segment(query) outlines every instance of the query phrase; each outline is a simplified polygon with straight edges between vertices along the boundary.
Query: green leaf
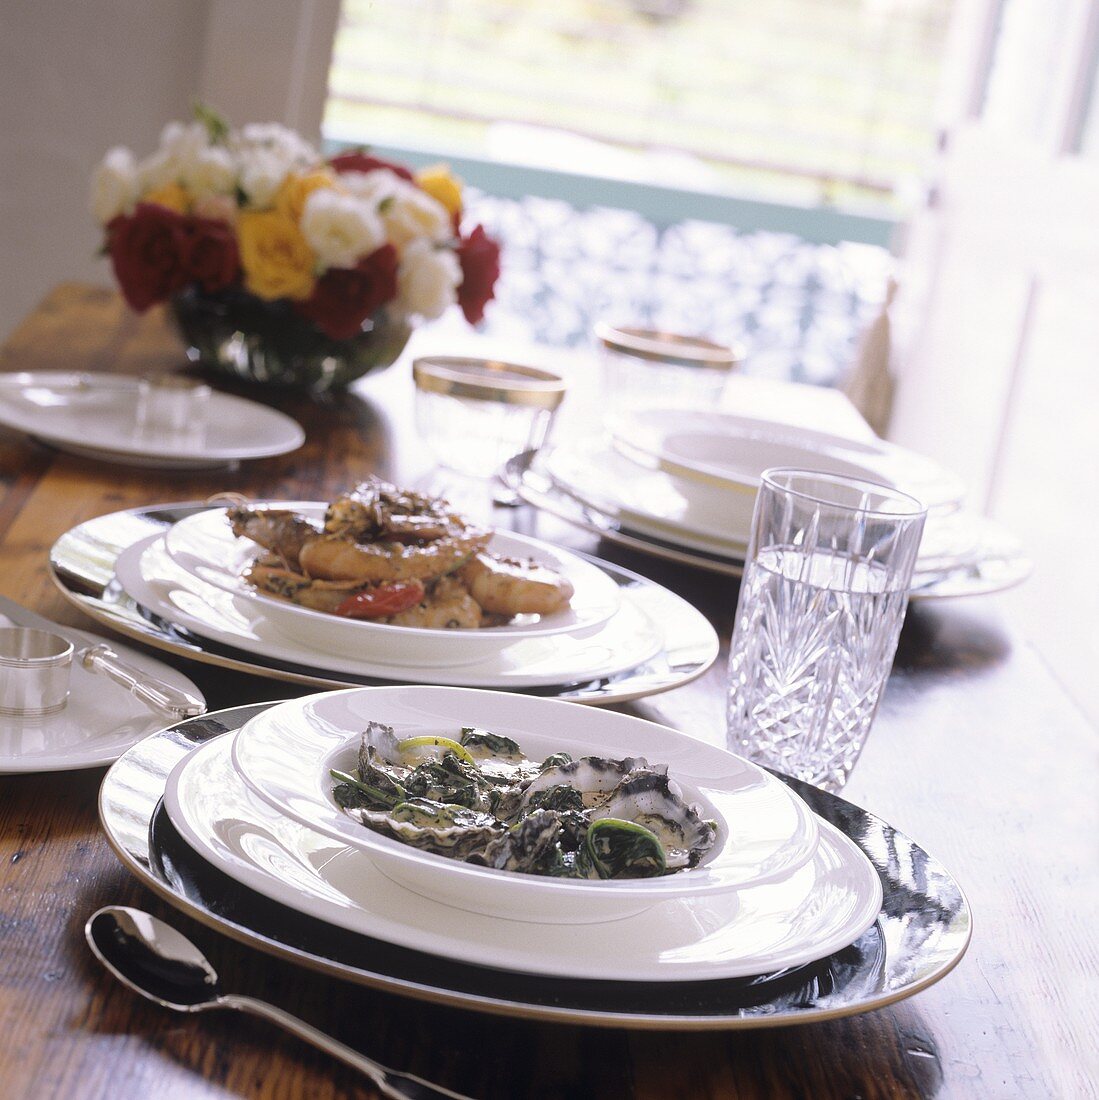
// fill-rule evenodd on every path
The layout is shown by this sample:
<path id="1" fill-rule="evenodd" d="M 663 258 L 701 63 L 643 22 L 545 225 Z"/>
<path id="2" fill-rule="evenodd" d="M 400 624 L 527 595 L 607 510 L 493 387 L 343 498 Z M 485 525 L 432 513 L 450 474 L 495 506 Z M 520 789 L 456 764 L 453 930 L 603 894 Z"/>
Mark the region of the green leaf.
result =
<path id="1" fill-rule="evenodd" d="M 615 818 L 601 818 L 592 823 L 585 839 L 586 854 L 601 878 L 628 877 L 650 877 L 664 874 L 667 868 L 665 851 L 658 837 L 639 823 Z"/>
<path id="2" fill-rule="evenodd" d="M 391 808 L 403 799 L 404 793 L 399 786 L 394 784 L 399 794 L 383 791 L 379 788 L 363 782 L 351 775 L 335 769 L 330 769 L 330 775 L 340 783 L 355 788 L 374 801 Z"/>
<path id="3" fill-rule="evenodd" d="M 195 120 L 203 124 L 207 131 L 211 144 L 224 144 L 231 128 L 221 114 L 214 109 L 196 100 L 193 106 L 193 112 Z"/>

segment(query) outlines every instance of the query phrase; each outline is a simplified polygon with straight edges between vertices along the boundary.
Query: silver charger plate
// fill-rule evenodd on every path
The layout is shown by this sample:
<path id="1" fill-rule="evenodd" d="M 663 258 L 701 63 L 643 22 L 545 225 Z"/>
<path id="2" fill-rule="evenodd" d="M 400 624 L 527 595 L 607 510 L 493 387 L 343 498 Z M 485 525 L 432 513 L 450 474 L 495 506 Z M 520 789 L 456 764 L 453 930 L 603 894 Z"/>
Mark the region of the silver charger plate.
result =
<path id="1" fill-rule="evenodd" d="M 971 935 L 971 910 L 956 880 L 922 848 L 880 819 L 846 801 L 794 780 L 784 779 L 824 819 L 838 828 L 865 852 L 882 880 L 883 902 L 877 922 L 853 944 L 814 964 L 758 977 L 675 983 L 552 978 L 482 967 L 397 946 L 321 922 L 251 891 L 191 850 L 169 820 L 161 802 L 168 776 L 181 760 L 210 739 L 235 730 L 272 703 L 234 708 L 192 719 L 155 733 L 124 754 L 107 773 L 100 791 L 99 815 L 108 840 L 123 864 L 160 897 L 202 923 L 238 941 L 329 976 L 413 998 L 488 1013 L 594 1026 L 679 1030 L 745 1029 L 814 1022 L 867 1012 L 909 997 L 944 977 L 964 955 Z"/>
<path id="2" fill-rule="evenodd" d="M 605 514 L 569 494 L 531 463 L 532 454 L 527 452 L 510 461 L 504 470 L 503 479 L 510 489 L 525 502 L 565 522 L 590 532 L 610 542 L 650 556 L 728 576 L 742 577 L 745 562 L 742 558 L 712 553 L 634 530 L 617 518 Z M 986 595 L 1012 588 L 1027 579 L 1034 564 L 1021 550 L 1016 541 L 991 523 L 975 519 L 979 523 L 982 540 L 980 557 L 957 566 L 916 576 L 908 598 L 914 601 Z"/>
<path id="3" fill-rule="evenodd" d="M 63 595 L 85 614 L 120 633 L 174 655 L 246 673 L 324 688 L 395 683 L 382 676 L 355 676 L 316 665 L 297 664 L 265 657 L 199 635 L 153 613 L 129 596 L 115 578 L 114 565 L 121 553 L 134 544 L 168 529 L 173 523 L 210 507 L 205 501 L 151 506 L 103 515 L 79 525 L 60 537 L 50 550 L 50 575 Z M 682 616 L 667 625 L 666 637 L 677 639 L 653 658 L 626 671 L 598 679 L 522 689 L 523 694 L 540 695 L 593 705 L 627 702 L 683 686 L 705 673 L 717 656 L 719 643 L 715 631 L 700 613 L 675 596 L 676 605 L 682 605 Z M 656 583 L 615 565 L 581 554 L 609 575 L 624 591 L 641 587 L 660 588 Z M 426 682 L 430 682 L 430 668 L 423 669 Z"/>

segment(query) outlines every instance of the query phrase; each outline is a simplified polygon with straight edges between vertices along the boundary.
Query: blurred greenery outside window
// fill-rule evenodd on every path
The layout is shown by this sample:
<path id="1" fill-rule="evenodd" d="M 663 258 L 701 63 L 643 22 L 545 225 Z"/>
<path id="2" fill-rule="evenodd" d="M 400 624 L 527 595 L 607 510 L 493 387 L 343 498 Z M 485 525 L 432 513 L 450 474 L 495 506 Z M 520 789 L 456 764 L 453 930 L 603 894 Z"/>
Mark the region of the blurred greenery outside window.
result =
<path id="1" fill-rule="evenodd" d="M 952 0 L 560 0 L 344 0 L 330 74 L 324 133 L 329 144 L 365 144 L 418 165 L 446 159 L 473 185 L 491 194 L 516 198 L 528 193 L 637 210 L 659 224 L 697 217 L 753 229 L 795 232 L 809 240 L 887 243 L 891 226 L 905 214 L 933 146 L 935 96 Z"/>

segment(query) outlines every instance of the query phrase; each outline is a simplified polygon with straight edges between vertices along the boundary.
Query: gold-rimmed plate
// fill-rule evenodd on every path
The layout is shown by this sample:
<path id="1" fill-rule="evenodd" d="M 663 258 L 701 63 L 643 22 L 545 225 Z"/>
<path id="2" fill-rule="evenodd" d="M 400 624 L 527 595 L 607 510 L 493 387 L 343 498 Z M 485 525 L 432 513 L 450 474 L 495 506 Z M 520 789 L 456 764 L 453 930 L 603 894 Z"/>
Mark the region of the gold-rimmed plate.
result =
<path id="1" fill-rule="evenodd" d="M 344 664 L 315 655 L 313 660 L 269 655 L 261 645 L 252 649 L 210 637 L 181 623 L 178 616 L 160 615 L 128 595 L 115 573 L 120 554 L 140 542 L 162 534 L 177 521 L 209 507 L 204 501 L 151 506 L 102 515 L 77 526 L 56 541 L 50 552 L 50 572 L 62 595 L 88 616 L 124 635 L 183 658 L 284 681 L 321 687 L 342 687 L 406 682 L 389 668 L 347 670 Z M 503 688 L 595 705 L 625 702 L 679 687 L 702 675 L 718 656 L 718 638 L 708 620 L 676 594 L 626 569 L 585 556 L 616 582 L 625 601 L 659 607 L 647 618 L 656 621 L 661 632 L 656 652 L 631 667 L 597 675 L 577 670 L 566 680 L 536 684 L 514 682 L 486 684 L 463 681 L 463 686 Z M 420 669 L 415 677 L 418 682 L 431 682 L 432 670 Z"/>
<path id="2" fill-rule="evenodd" d="M 920 846 L 873 814 L 798 781 L 786 780 L 822 819 L 853 840 L 875 867 L 885 897 L 874 925 L 853 943 L 818 962 L 789 970 L 744 978 L 671 982 L 587 980 L 497 970 L 400 946 L 313 919 L 249 889 L 195 853 L 174 828 L 162 804 L 169 773 L 196 748 L 225 733 L 235 731 L 266 707 L 264 703 L 210 714 L 160 731 L 125 754 L 108 772 L 100 792 L 100 817 L 107 839 L 123 864 L 146 886 L 181 911 L 237 941 L 328 976 L 418 999 L 492 1014 L 603 1027 L 675 1030 L 746 1029 L 815 1022 L 862 1013 L 905 999 L 943 978 L 959 962 L 969 943 L 972 917 L 965 896 L 949 872 Z"/>

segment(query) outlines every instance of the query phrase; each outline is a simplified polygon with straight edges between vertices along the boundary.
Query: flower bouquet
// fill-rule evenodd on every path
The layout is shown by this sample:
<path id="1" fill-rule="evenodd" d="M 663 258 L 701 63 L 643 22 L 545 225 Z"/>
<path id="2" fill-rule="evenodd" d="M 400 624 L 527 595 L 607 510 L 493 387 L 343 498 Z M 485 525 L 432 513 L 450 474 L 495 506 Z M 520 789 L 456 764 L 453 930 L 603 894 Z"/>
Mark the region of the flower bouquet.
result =
<path id="1" fill-rule="evenodd" d="M 479 225 L 462 234 L 462 184 L 443 166 L 417 172 L 356 150 L 325 160 L 296 133 L 278 124 L 254 124 L 233 131 L 214 112 L 198 108 L 195 122 L 168 124 L 156 152 L 139 162 L 125 147 L 111 149 L 93 175 L 92 210 L 105 231 L 105 250 L 127 303 L 139 312 L 168 301 L 194 361 L 254 381 L 321 389 L 344 386 L 373 368 L 388 365 L 398 357 L 418 320 L 435 319 L 456 302 L 471 325 L 480 321 L 499 273 L 499 247 Z"/>

